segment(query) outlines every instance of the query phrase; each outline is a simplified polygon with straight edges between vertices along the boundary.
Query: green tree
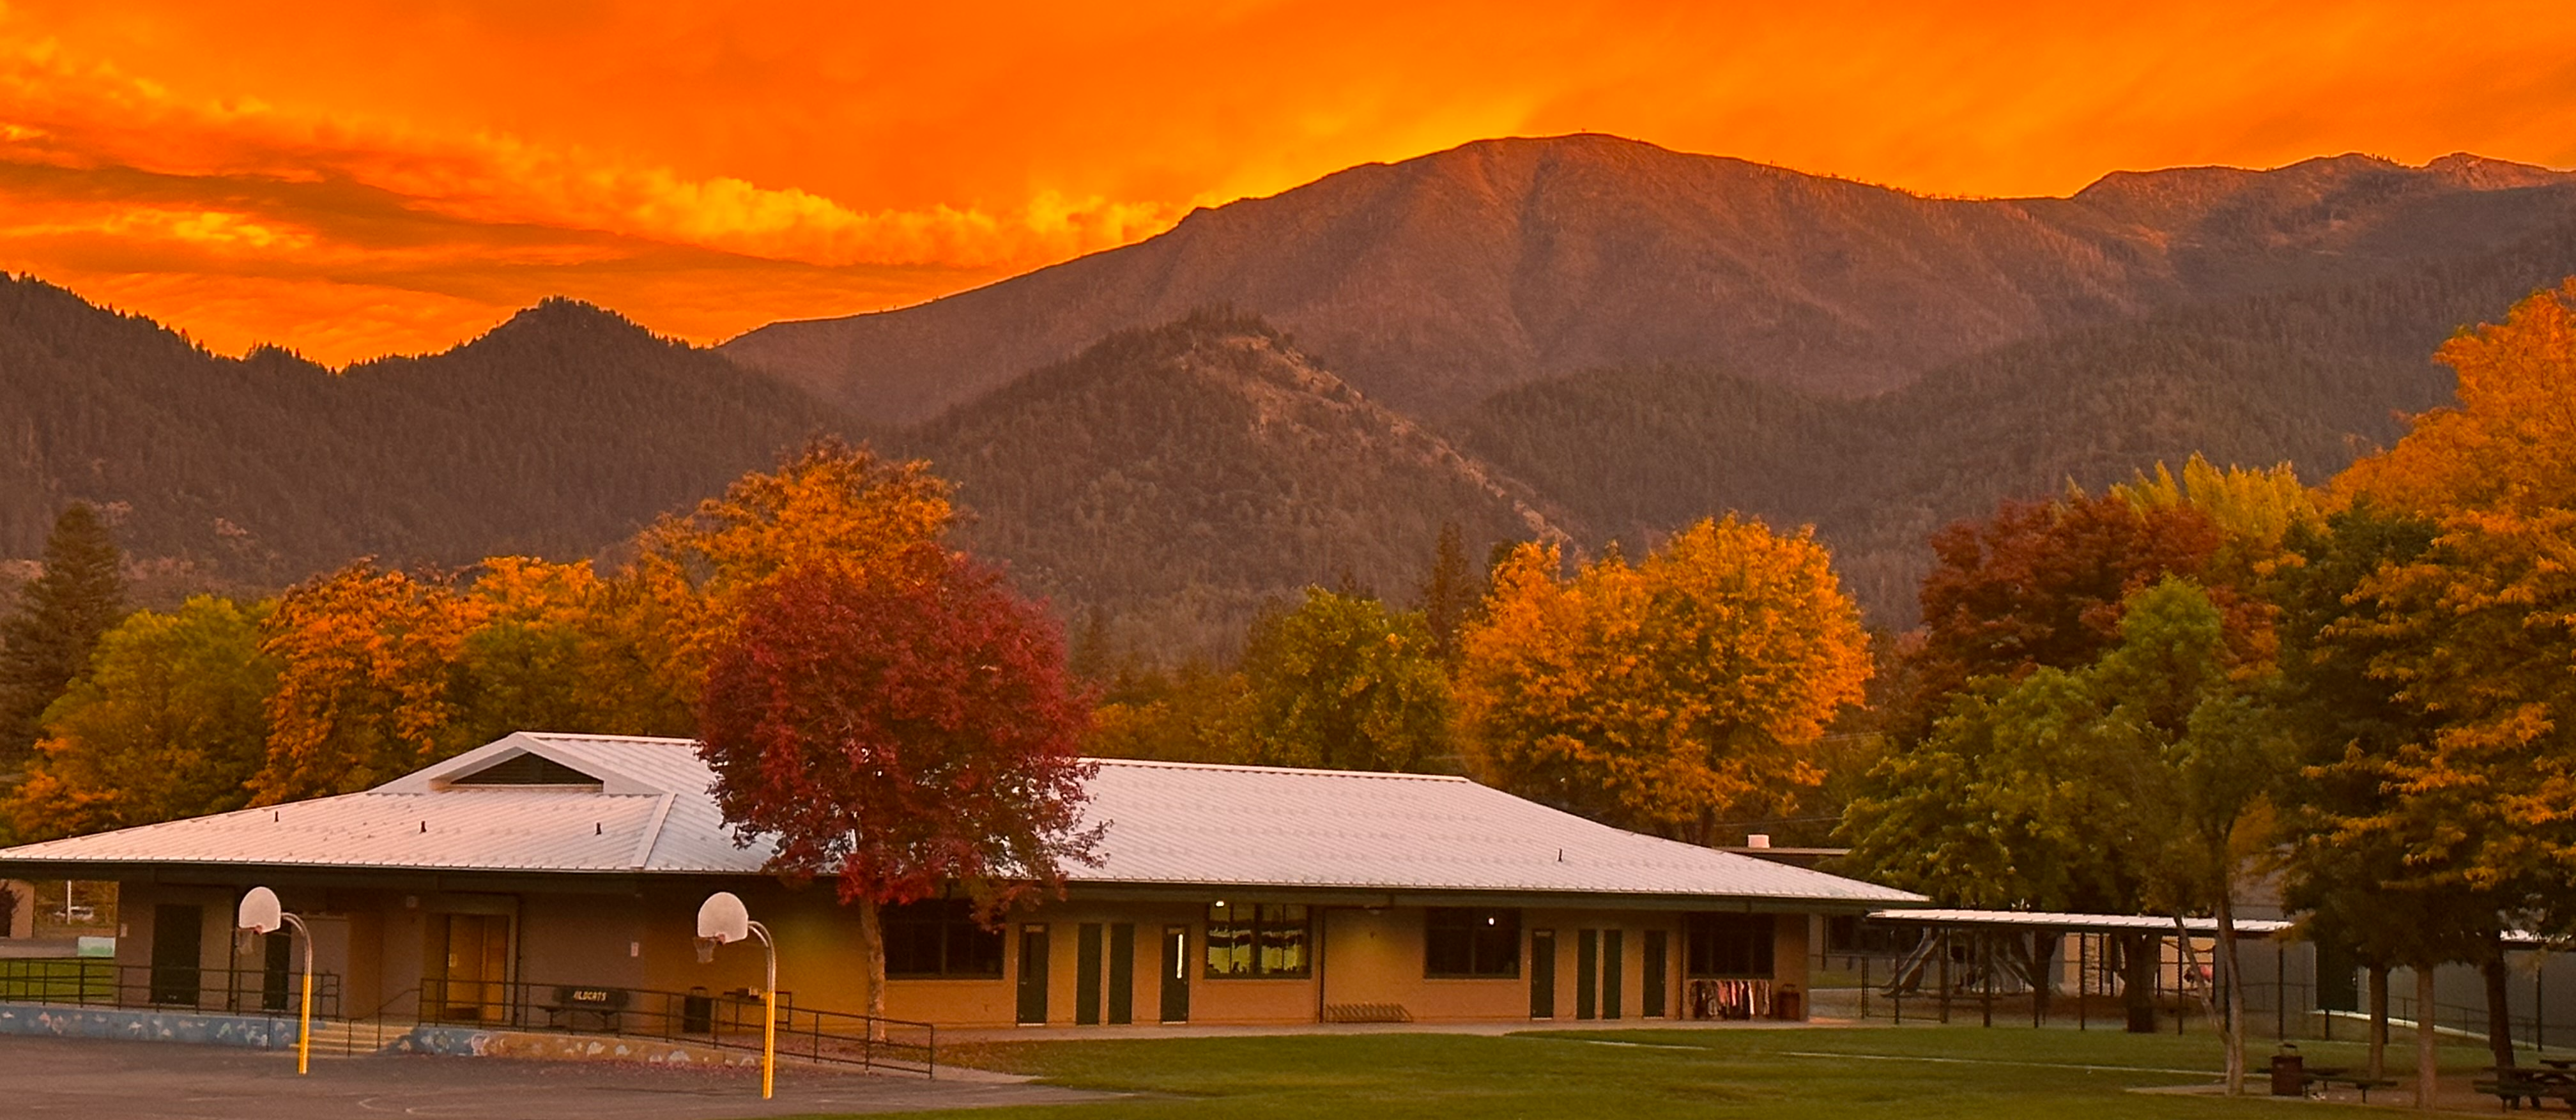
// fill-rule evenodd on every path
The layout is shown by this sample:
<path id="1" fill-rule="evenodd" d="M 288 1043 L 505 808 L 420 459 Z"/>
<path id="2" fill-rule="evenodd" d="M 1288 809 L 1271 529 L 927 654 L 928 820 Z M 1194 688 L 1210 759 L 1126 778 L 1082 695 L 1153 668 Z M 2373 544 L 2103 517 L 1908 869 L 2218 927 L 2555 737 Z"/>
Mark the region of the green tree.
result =
<path id="1" fill-rule="evenodd" d="M 40 734 L 43 714 L 86 670 L 99 640 L 126 612 L 119 550 L 100 514 L 87 503 L 73 503 L 58 515 L 44 550 L 42 574 L 21 588 L 17 610 L 0 621 L 0 774 L 17 770 L 27 762 Z"/>
<path id="2" fill-rule="evenodd" d="M 1420 614 L 1392 611 L 1374 598 L 1310 587 L 1298 607 L 1265 613 L 1253 626 L 1241 667 L 1249 699 L 1253 757 L 1262 764 L 1362 770 L 1417 771 L 1440 768 L 1451 759 L 1447 745 L 1451 708 L 1449 687 L 1431 635 Z"/>
<path id="3" fill-rule="evenodd" d="M 101 638 L 90 672 L 49 709 L 37 763 L 6 806 L 21 839 L 37 840 L 227 811 L 248 803 L 248 782 L 266 763 L 267 718 L 262 708 L 278 677 L 275 662 L 260 651 L 260 622 L 270 608 L 199 595 L 170 613 L 138 611 Z"/>
<path id="4" fill-rule="evenodd" d="M 2245 663 L 2230 644 L 2226 615 L 2196 584 L 2170 577 L 2125 599 L 2115 642 L 2095 663 L 2074 669 L 2040 668 L 2017 680 L 1986 676 L 1957 698 L 1926 740 L 1889 756 L 1873 775 L 1880 793 L 1854 801 L 1845 826 L 1855 862 L 1888 880 L 1967 905 L 2029 909 L 2210 910 L 2219 915 L 2222 977 L 2238 976 L 2232 903 L 2253 839 L 2248 825 L 2293 763 L 2263 662 Z M 2135 967 L 2150 962 L 2136 943 L 2128 946 L 2132 1027 L 2137 1030 L 2150 986 Z M 2243 1039 L 2230 1032 L 2230 1084 L 2242 1076 Z"/>
<path id="5" fill-rule="evenodd" d="M 1459 525 L 1453 521 L 1442 523 L 1432 561 L 1419 588 L 1420 612 L 1436 653 L 1445 663 L 1454 663 L 1459 653 L 1459 634 L 1475 618 L 1487 586 L 1478 579 L 1467 558 Z"/>

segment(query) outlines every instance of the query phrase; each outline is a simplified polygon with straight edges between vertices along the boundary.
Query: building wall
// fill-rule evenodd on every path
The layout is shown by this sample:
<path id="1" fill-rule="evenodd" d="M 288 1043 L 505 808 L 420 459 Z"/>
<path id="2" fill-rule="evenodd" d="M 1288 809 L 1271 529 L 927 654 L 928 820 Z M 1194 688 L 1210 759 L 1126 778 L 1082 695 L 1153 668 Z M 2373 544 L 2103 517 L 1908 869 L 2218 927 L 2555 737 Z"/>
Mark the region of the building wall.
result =
<path id="1" fill-rule="evenodd" d="M 886 1015 L 947 1025 L 1006 1026 L 1018 1018 L 1022 931 L 1035 926 L 1046 931 L 1046 1024 L 1076 1023 L 1082 925 L 1113 926 L 1134 926 L 1130 1003 L 1134 1023 L 1156 1023 L 1162 1003 L 1163 933 L 1169 927 L 1186 929 L 1189 1021 L 1210 1024 L 1288 1024 L 1317 1022 L 1327 1005 L 1395 1005 L 1420 1022 L 1527 1019 L 1531 1010 L 1533 932 L 1554 931 L 1554 1018 L 1578 1020 L 1578 948 L 1583 931 L 1619 932 L 1618 1013 L 1626 1021 L 1646 1017 L 1646 933 L 1660 930 L 1667 940 L 1662 1016 L 1678 1017 L 1686 1006 L 1686 937 L 1681 913 L 1649 910 L 1532 908 L 1521 911 L 1521 969 L 1509 977 L 1464 979 L 1426 977 L 1426 911 L 1420 906 L 1314 906 L 1309 944 L 1316 966 L 1301 978 L 1222 978 L 1206 975 L 1206 902 L 1083 899 L 1074 897 L 1015 914 L 1005 928 L 1003 973 L 995 978 L 896 979 L 887 984 Z M 755 945 L 729 945 L 701 964 L 694 941 L 694 914 L 709 889 L 706 883 L 649 884 L 640 894 L 409 892 L 389 889 L 309 888 L 281 891 L 282 901 L 313 927 L 317 969 L 341 976 L 343 1015 L 416 1012 L 417 1003 L 395 1006 L 445 971 L 444 936 L 451 915 L 499 915 L 510 921 L 509 978 L 539 985 L 611 986 L 684 993 L 757 995 L 764 957 Z M 732 885 L 778 942 L 781 1000 L 802 1007 L 858 1012 L 868 1007 L 867 956 L 855 916 L 825 883 L 793 889 L 768 879 Z M 235 963 L 230 926 L 241 888 L 128 884 L 119 960 L 148 966 L 155 904 L 188 901 L 204 907 L 203 968 L 260 968 L 256 945 Z M 1775 984 L 1804 992 L 1813 916 L 1786 913 L 1775 924 Z M 1610 1001 L 1597 991 L 1594 1017 L 1606 1017 Z M 1115 970 L 1103 960 L 1103 988 Z"/>

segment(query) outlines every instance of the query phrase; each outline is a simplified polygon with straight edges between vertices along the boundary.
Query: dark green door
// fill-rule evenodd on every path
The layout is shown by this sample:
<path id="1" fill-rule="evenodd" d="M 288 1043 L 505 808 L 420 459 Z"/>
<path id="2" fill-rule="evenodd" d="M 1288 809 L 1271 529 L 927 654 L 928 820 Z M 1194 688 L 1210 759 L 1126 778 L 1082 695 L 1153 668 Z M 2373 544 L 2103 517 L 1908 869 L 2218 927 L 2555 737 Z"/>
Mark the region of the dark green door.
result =
<path id="1" fill-rule="evenodd" d="M 1555 1006 L 1556 983 L 1555 979 L 1556 947 L 1553 930 L 1532 930 L 1531 937 L 1529 975 L 1530 979 L 1530 1016 L 1534 1019 L 1553 1019 L 1556 1013 Z"/>
<path id="2" fill-rule="evenodd" d="M 1623 945 L 1624 930 L 1613 929 L 1602 931 L 1602 1018 L 1608 1020 L 1621 1019 L 1623 1011 L 1624 961 Z"/>
<path id="3" fill-rule="evenodd" d="M 200 972 L 203 925 L 202 906 L 162 903 L 154 908 L 149 995 L 152 1003 L 196 1005 L 200 997 Z"/>
<path id="4" fill-rule="evenodd" d="M 1576 1007 L 1575 1017 L 1579 1020 L 1590 1020 L 1597 1017 L 1597 982 L 1599 974 L 1599 930 L 1583 929 L 1578 932 L 1577 960 Z"/>
<path id="5" fill-rule="evenodd" d="M 1020 941 L 1020 954 L 1017 996 L 1017 1022 L 1024 1024 L 1044 1024 L 1048 1018 L 1048 927 L 1041 924 L 1023 925 Z"/>
<path id="6" fill-rule="evenodd" d="M 265 935 L 262 939 L 264 953 L 261 996 L 263 1011 L 283 1011 L 287 1009 L 293 958 L 292 949 L 292 935 L 285 930 Z"/>
<path id="7" fill-rule="evenodd" d="M 1103 929 L 1099 923 L 1081 923 L 1077 931 L 1077 985 L 1075 1019 L 1077 1025 L 1098 1025 L 1101 1021 L 1101 1004 L 1103 973 Z"/>
<path id="8" fill-rule="evenodd" d="M 1167 1023 L 1187 1023 L 1189 1016 L 1189 963 L 1188 952 L 1189 926 L 1168 926 L 1163 930 L 1160 955 L 1160 1021 Z"/>
<path id="9" fill-rule="evenodd" d="M 1109 926 L 1107 1021 L 1115 1026 L 1133 1022 L 1133 967 L 1135 955 L 1135 928 L 1133 924 L 1120 923 Z"/>
<path id="10" fill-rule="evenodd" d="M 1641 1015 L 1647 1018 L 1661 1018 L 1667 1016 L 1667 970 L 1668 934 L 1661 930 L 1651 930 L 1644 933 L 1644 953 Z"/>

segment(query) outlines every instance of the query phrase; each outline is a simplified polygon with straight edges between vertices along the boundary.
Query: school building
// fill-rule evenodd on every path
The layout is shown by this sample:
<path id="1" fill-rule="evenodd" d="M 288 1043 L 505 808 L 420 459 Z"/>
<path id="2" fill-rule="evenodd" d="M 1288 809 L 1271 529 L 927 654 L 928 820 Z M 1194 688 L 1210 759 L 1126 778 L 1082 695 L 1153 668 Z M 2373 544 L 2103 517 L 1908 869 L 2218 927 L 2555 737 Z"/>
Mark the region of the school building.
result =
<path id="1" fill-rule="evenodd" d="M 1804 1018 L 1809 954 L 1824 920 L 1921 903 L 1920 897 L 1848 878 L 1614 829 L 1456 777 L 1104 760 L 1088 784 L 1087 820 L 1104 826 L 1097 865 L 1069 867 L 1066 893 L 1010 913 L 998 929 L 977 923 L 964 899 L 937 899 L 886 910 L 887 1015 L 948 1026 L 1676 1018 Z M 274 1006 L 297 963 L 282 940 L 244 944 L 230 927 L 241 894 L 265 884 L 308 921 L 337 1016 L 402 1014 L 466 1024 L 496 1017 L 525 990 L 744 993 L 761 985 L 760 953 L 728 949 L 702 964 L 693 938 L 695 909 L 714 890 L 734 891 L 777 936 L 780 998 L 800 1006 L 855 1011 L 866 1007 L 866 947 L 828 880 L 794 888 L 763 872 L 770 848 L 738 845 L 708 792 L 714 777 L 686 740 L 519 733 L 367 791 L 0 850 L 0 878 L 112 880 L 120 884 L 119 962 L 149 980 L 151 1002 L 204 1003 L 205 988 L 253 975 Z"/>

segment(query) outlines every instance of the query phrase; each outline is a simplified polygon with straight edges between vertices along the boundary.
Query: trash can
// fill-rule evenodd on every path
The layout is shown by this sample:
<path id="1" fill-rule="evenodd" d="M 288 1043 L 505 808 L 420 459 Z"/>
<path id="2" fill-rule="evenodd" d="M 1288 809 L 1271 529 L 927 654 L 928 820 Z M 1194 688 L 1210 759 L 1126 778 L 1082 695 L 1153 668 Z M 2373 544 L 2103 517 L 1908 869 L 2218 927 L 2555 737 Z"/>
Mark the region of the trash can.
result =
<path id="1" fill-rule="evenodd" d="M 2282 1097 L 2302 1097 L 2305 1093 L 2304 1063 L 2294 1044 L 2283 1043 L 2272 1058 L 2270 1067 L 2271 1095 Z"/>
<path id="2" fill-rule="evenodd" d="M 1785 1021 L 1801 1021 L 1804 1017 L 1800 990 L 1794 985 L 1781 985 L 1774 994 L 1772 1010 L 1774 1019 Z"/>

